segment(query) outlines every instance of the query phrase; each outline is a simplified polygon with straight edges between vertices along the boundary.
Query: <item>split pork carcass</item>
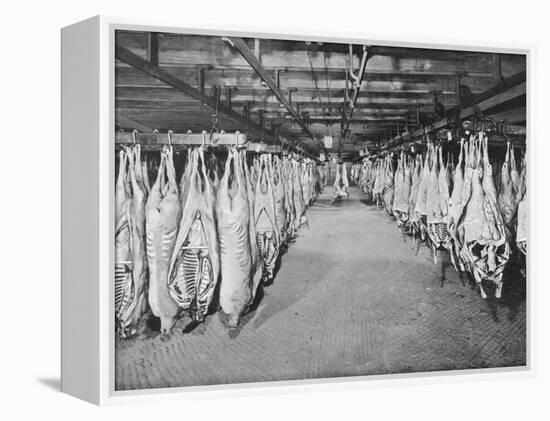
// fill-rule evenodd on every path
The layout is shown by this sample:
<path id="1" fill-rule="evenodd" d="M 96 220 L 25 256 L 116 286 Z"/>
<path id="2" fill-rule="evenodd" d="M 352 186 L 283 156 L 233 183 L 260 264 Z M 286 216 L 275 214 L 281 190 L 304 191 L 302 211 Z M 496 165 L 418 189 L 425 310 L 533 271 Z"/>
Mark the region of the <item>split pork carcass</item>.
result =
<path id="1" fill-rule="evenodd" d="M 376 204 L 378 210 L 379 205 L 383 205 L 384 177 L 385 179 L 385 160 L 379 159 L 375 162 L 374 175 L 374 180 L 372 192 L 373 198 Z"/>
<path id="2" fill-rule="evenodd" d="M 179 311 L 179 306 L 170 295 L 168 287 L 168 276 L 170 261 L 174 247 L 181 215 L 181 206 L 176 179 L 176 175 L 173 160 L 173 150 L 171 145 L 165 145 L 161 152 L 161 160 L 156 181 L 152 187 L 146 206 L 146 222 L 147 256 L 149 268 L 149 289 L 148 299 L 153 315 L 161 319 L 161 332 L 163 336 L 169 335 Z"/>
<path id="3" fill-rule="evenodd" d="M 324 170 L 323 165 L 317 165 L 316 167 L 317 189 L 317 193 L 320 194 L 322 193 L 324 185 L 325 185 L 324 176 Z"/>
<path id="4" fill-rule="evenodd" d="M 337 199 L 349 196 L 349 183 L 347 179 L 346 167 L 345 162 L 341 164 L 337 164 L 334 185 L 334 198 Z"/>
<path id="5" fill-rule="evenodd" d="M 290 170 L 291 177 L 293 198 L 294 208 L 294 216 L 293 223 L 294 221 L 293 234 L 308 220 L 305 216 L 305 205 L 303 201 L 303 197 L 301 181 L 300 174 L 300 164 L 294 159 L 290 161 L 291 167 L 291 172 Z"/>
<path id="6" fill-rule="evenodd" d="M 282 163 L 279 157 L 275 155 L 271 164 L 270 163 L 274 196 L 275 212 L 281 245 L 286 244 L 287 234 L 287 216 L 289 212 L 288 205 L 286 198 L 285 185 L 283 181 L 284 176 L 282 172 Z"/>
<path id="7" fill-rule="evenodd" d="M 307 168 L 308 175 L 309 189 L 309 193 L 310 199 L 309 197 L 310 205 L 314 203 L 317 197 L 317 185 L 316 172 L 314 164 L 310 163 L 308 163 Z"/>
<path id="8" fill-rule="evenodd" d="M 422 240 L 426 239 L 427 219 L 427 198 L 430 179 L 431 167 L 431 163 L 433 166 L 433 160 L 432 156 L 433 152 L 433 146 L 428 143 L 428 149 L 425 156 L 420 183 L 418 189 L 418 194 L 415 205 L 415 214 L 416 212 L 415 220 L 418 226 Z"/>
<path id="9" fill-rule="evenodd" d="M 347 196 L 349 197 L 349 182 L 347 172 L 347 167 L 346 163 L 342 163 L 342 187 Z"/>
<path id="10" fill-rule="evenodd" d="M 292 172 L 292 164 L 288 157 L 285 155 L 282 159 L 280 170 L 281 170 L 281 181 L 282 181 L 285 193 L 285 208 L 287 213 L 286 220 L 286 227 L 287 238 L 291 238 L 295 236 L 296 216 L 296 212 L 294 204 L 294 198 Z"/>
<path id="11" fill-rule="evenodd" d="M 415 211 L 416 207 L 416 203 L 418 196 L 419 189 L 421 182 L 423 172 L 422 161 L 422 156 L 418 153 L 415 158 L 414 165 L 412 170 L 411 181 L 411 188 L 408 201 L 409 225 L 412 236 L 415 237 L 417 232 L 420 232 L 420 227 L 419 214 Z"/>
<path id="12" fill-rule="evenodd" d="M 374 201 L 373 191 L 375 179 L 375 174 L 376 168 L 374 163 L 369 160 L 365 160 L 362 179 L 361 183 L 363 192 L 366 196 L 367 200 Z"/>
<path id="13" fill-rule="evenodd" d="M 395 189 L 394 199 L 392 207 L 392 211 L 397 221 L 398 228 L 399 227 L 408 225 L 409 215 L 409 198 L 411 190 L 411 169 L 410 164 L 403 151 L 402 150 L 395 175 L 394 185 Z"/>
<path id="14" fill-rule="evenodd" d="M 259 174 L 257 181 L 255 192 L 254 213 L 254 220 L 256 232 L 255 240 L 260 254 L 262 270 L 262 279 L 265 284 L 270 284 L 273 279 L 273 275 L 275 264 L 279 254 L 280 242 L 280 233 L 277 218 L 277 213 L 275 199 L 275 195 L 272 183 L 272 175 L 270 171 L 270 165 L 271 157 L 263 154 L 260 158 Z"/>
<path id="15" fill-rule="evenodd" d="M 505 227 L 508 240 L 512 243 L 515 231 L 515 221 L 518 202 L 517 190 L 519 182 L 519 175 L 517 171 L 515 163 L 514 152 L 509 142 L 508 141 L 505 162 L 502 164 L 500 176 L 500 189 L 498 197 L 498 203 Z"/>
<path id="16" fill-rule="evenodd" d="M 434 262 L 437 263 L 437 249 L 442 248 L 450 251 L 451 261 L 456 268 L 454 253 L 452 247 L 452 237 L 449 232 L 448 227 L 449 205 L 449 185 L 447 167 L 442 160 L 442 147 L 437 147 L 434 156 L 434 160 L 430 174 L 427 196 L 427 225 L 428 243 L 433 252 Z"/>
<path id="17" fill-rule="evenodd" d="M 300 162 L 298 169 L 299 177 L 302 193 L 302 199 L 305 209 L 309 208 L 310 202 L 310 195 L 309 182 L 309 178 L 307 170 L 307 164 L 304 162 Z"/>
<path id="18" fill-rule="evenodd" d="M 234 148 L 229 150 L 224 173 L 217 193 L 216 208 L 216 215 L 218 223 L 218 235 L 220 251 L 221 273 L 220 295 L 219 300 L 222 311 L 228 316 L 228 325 L 232 328 L 237 327 L 241 316 L 252 302 L 255 296 L 255 289 L 253 275 L 254 265 L 250 238 L 251 208 L 248 196 L 249 182 L 245 177 L 244 170 L 247 162 L 241 163 L 241 154 Z"/>
<path id="19" fill-rule="evenodd" d="M 523 159 L 522 166 L 522 170 L 518 182 L 518 198 L 519 200 L 517 213 L 516 244 L 517 248 L 525 255 L 527 254 L 527 225 L 528 211 L 527 204 L 526 181 L 527 176 L 526 171 L 525 159 Z"/>
<path id="20" fill-rule="evenodd" d="M 249 210 L 249 223 L 248 227 L 250 246 L 250 251 L 252 258 L 252 269 L 251 273 L 252 285 L 252 299 L 251 304 L 255 297 L 256 292 L 261 280 L 262 271 L 261 270 L 261 260 L 260 251 L 257 245 L 256 238 L 257 240 L 255 218 L 255 191 L 256 187 L 253 182 L 249 168 L 246 164 L 247 160 L 247 153 L 245 149 L 240 150 L 240 162 L 242 163 L 243 173 L 246 182 Z M 258 161 L 258 176 L 259 178 L 259 159 Z"/>
<path id="21" fill-rule="evenodd" d="M 457 223 L 457 236 L 460 247 L 460 257 L 464 266 L 473 276 L 480 288 L 480 293 L 483 298 L 487 297 L 482 285 L 482 280 L 492 280 L 496 286 L 495 298 L 500 298 L 502 291 L 502 279 L 503 271 L 509 257 L 510 249 L 506 237 L 504 226 L 497 202 L 496 191 L 493 180 L 492 169 L 488 156 L 487 137 L 481 140 L 474 140 L 475 145 L 470 145 L 470 151 L 466 169 L 462 199 L 463 211 Z"/>
<path id="22" fill-rule="evenodd" d="M 457 247 L 457 222 L 463 211 L 463 203 L 462 199 L 464 184 L 463 157 L 468 158 L 468 143 L 465 144 L 463 138 L 461 138 L 459 156 L 457 164 L 454 170 L 453 179 L 453 186 L 451 196 L 449 200 L 448 221 L 448 227 L 449 233 L 453 239 L 452 244 L 451 255 L 454 258 L 458 256 L 459 251 L 459 247 Z M 455 259 L 455 267 L 459 264 L 461 271 L 465 270 L 460 259 Z"/>
<path id="23" fill-rule="evenodd" d="M 382 198 L 387 215 L 392 215 L 392 208 L 393 204 L 395 187 L 394 184 L 394 177 L 393 162 L 391 156 L 387 156 L 385 161 L 384 172 L 383 185 Z"/>
<path id="24" fill-rule="evenodd" d="M 120 152 L 120 163 L 116 189 L 117 221 L 115 239 L 116 260 L 115 269 L 115 310 L 116 332 L 120 338 L 126 338 L 136 334 L 138 325 L 147 308 L 147 263 L 145 247 L 145 203 L 147 195 L 147 191 L 141 176 L 143 167 L 140 156 L 140 146 L 136 145 L 132 148 L 126 148 Z"/>
<path id="25" fill-rule="evenodd" d="M 182 213 L 175 245 L 170 262 L 168 277 L 168 286 L 170 295 L 182 310 L 191 316 L 196 323 L 203 320 L 209 309 L 220 272 L 220 261 L 215 214 L 215 194 L 205 164 L 203 147 L 193 151 L 188 165 L 191 169 L 186 185 L 187 190 L 185 200 L 182 204 Z"/>

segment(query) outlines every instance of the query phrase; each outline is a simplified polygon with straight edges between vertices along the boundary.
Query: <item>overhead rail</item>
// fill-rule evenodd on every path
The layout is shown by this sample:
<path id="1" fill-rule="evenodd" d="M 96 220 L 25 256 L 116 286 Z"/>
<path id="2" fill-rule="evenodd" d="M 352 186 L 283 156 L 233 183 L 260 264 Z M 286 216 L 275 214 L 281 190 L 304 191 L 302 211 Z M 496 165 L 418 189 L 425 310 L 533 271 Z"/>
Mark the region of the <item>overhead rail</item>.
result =
<path id="1" fill-rule="evenodd" d="M 151 132 L 140 132 L 136 130 L 129 132 L 118 130 L 115 135 L 115 142 L 117 147 L 139 143 L 144 151 L 159 150 L 163 145 L 172 144 L 176 150 L 183 149 L 194 146 L 217 147 L 224 146 L 233 146 L 245 148 L 250 151 L 257 153 L 269 153 L 278 154 L 287 152 L 291 152 L 303 157 L 313 160 L 317 160 L 317 157 L 309 153 L 299 145 L 294 145 L 285 139 L 280 137 L 280 144 L 269 144 L 261 142 L 250 142 L 246 134 L 238 132 L 232 133 L 219 132 L 211 134 L 205 131 L 201 133 L 174 133 L 170 131 L 166 133 L 160 133 L 156 130 Z"/>

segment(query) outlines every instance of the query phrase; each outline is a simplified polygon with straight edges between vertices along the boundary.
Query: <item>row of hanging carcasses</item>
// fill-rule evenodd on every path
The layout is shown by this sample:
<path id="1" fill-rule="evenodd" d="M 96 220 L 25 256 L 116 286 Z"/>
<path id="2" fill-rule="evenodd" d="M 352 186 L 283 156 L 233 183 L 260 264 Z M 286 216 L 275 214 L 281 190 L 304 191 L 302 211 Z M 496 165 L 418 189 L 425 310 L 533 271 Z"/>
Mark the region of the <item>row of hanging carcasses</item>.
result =
<path id="1" fill-rule="evenodd" d="M 479 286 L 482 297 L 487 298 L 482 285 L 483 280 L 493 281 L 496 286 L 495 297 L 501 298 L 503 271 L 509 260 L 511 251 L 527 255 L 526 165 L 524 156 L 519 169 L 517 165 L 513 147 L 508 142 L 505 159 L 499 171 L 493 168 L 489 159 L 488 140 L 486 136 L 472 136 L 467 140 L 461 139 L 458 160 L 456 167 L 448 155 L 446 163 L 443 158 L 443 147 L 429 143 L 426 154 L 413 156 L 401 152 L 396 169 L 391 155 L 372 161 L 368 160 L 355 165 L 354 180 L 364 193 L 378 206 L 382 206 L 388 214 L 394 216 L 399 227 L 403 228 L 415 237 L 419 235 L 433 251 L 435 262 L 437 249 L 447 249 L 455 269 L 471 273 Z"/>
<path id="2" fill-rule="evenodd" d="M 119 154 L 119 167 L 116 185 L 116 209 L 115 316 L 117 336 L 124 338 L 137 334 L 139 323 L 149 310 L 161 321 L 161 333 L 167 336 L 178 318 L 188 314 L 197 324 L 209 313 L 215 291 L 219 290 L 219 306 L 226 315 L 229 327 L 236 327 L 242 315 L 254 301 L 260 284 L 267 285 L 272 282 L 280 249 L 307 220 L 304 213 L 320 191 L 319 173 L 313 164 L 266 154 L 254 157 L 249 166 L 245 150 L 229 148 L 222 172 L 215 154 L 209 154 L 207 159 L 203 147 L 188 150 L 185 168 L 178 184 L 172 146 L 162 148 L 155 182 L 150 186 L 147 165 L 141 154 L 140 145 L 124 146 Z"/>

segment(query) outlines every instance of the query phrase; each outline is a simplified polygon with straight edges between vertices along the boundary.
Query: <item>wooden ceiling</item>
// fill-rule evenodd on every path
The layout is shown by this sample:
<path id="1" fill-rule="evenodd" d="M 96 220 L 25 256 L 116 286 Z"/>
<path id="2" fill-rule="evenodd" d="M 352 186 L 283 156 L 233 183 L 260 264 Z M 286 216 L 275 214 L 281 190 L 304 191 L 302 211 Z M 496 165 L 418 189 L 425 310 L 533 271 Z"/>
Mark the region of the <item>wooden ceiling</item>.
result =
<path id="1" fill-rule="evenodd" d="M 226 112 L 219 112 L 218 128 L 229 132 L 236 131 L 247 132 L 252 140 L 272 142 L 278 134 L 312 152 L 319 152 L 323 135 L 333 135 L 333 150 L 342 152 L 343 156 L 353 156 L 363 147 L 384 144 L 407 129 L 411 131 L 442 117 L 434 112 L 434 90 L 438 102 L 447 110 L 469 101 L 496 87 L 505 88 L 507 80 L 525 72 L 527 58 L 523 55 L 499 54 L 376 46 L 369 46 L 366 66 L 351 119 L 342 113 L 350 67 L 356 74 L 359 69 L 363 51 L 360 45 L 349 46 L 344 44 L 259 39 L 245 39 L 241 49 L 219 36 L 205 36 L 127 31 L 116 31 L 117 56 L 115 74 L 115 102 L 118 128 L 180 132 L 210 130 L 212 126 L 212 95 L 216 86 L 220 88 L 220 103 Z M 525 95 L 485 111 L 486 115 L 506 120 L 509 124 L 525 124 Z M 341 143 L 342 119 L 349 127 L 349 132 Z M 248 129 L 246 122 L 246 103 L 250 110 Z M 250 60 L 257 61 L 260 71 L 250 64 Z M 123 57 L 138 57 L 138 63 Z M 180 83 L 193 90 L 182 91 Z M 242 48 L 253 57 L 247 60 Z M 265 80 L 270 79 L 276 91 Z M 348 97 L 354 93 L 348 90 Z"/>

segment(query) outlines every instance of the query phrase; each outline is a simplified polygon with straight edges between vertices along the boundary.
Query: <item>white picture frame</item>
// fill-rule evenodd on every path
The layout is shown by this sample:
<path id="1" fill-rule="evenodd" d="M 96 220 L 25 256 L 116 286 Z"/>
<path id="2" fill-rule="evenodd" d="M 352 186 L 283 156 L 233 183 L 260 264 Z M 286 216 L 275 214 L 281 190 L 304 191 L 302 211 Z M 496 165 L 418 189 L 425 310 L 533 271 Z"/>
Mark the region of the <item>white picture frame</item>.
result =
<path id="1" fill-rule="evenodd" d="M 419 39 L 382 39 L 374 35 L 350 33 L 318 33 L 296 30 L 291 34 L 278 32 L 277 28 L 245 28 L 194 26 L 188 22 L 179 22 L 97 16 L 62 29 L 62 345 L 62 364 L 61 391 L 98 405 L 172 400 L 251 395 L 273 390 L 277 393 L 375 387 L 394 384 L 437 383 L 496 377 L 504 379 L 533 376 L 536 370 L 533 342 L 533 318 L 535 302 L 532 298 L 536 287 L 529 282 L 527 292 L 527 366 L 516 368 L 482 369 L 411 374 L 399 374 L 245 384 L 128 391 L 114 391 L 114 312 L 113 307 L 114 215 L 114 32 L 118 29 L 215 35 L 229 35 L 370 44 L 375 43 L 393 46 L 470 50 L 484 52 L 520 53 L 527 55 L 527 84 L 530 91 L 535 46 L 476 43 L 464 45 L 452 40 L 444 40 L 440 43 Z M 532 96 L 527 94 L 527 130 L 529 180 L 534 172 L 531 165 L 533 152 L 530 120 Z M 528 279 L 532 279 L 528 263 Z"/>

